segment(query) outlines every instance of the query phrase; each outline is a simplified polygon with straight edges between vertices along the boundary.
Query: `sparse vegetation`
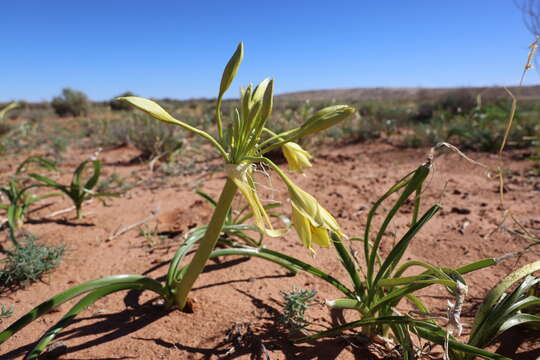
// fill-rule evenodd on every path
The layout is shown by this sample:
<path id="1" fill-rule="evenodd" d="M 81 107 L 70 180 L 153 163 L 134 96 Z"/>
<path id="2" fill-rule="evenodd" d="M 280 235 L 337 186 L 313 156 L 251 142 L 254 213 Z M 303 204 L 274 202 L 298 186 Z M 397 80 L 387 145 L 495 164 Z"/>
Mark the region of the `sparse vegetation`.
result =
<path id="1" fill-rule="evenodd" d="M 8 201 L 3 206 L 14 247 L 4 250 L 3 268 L 0 272 L 0 285 L 13 288 L 42 278 L 43 274 L 57 266 L 65 250 L 63 246 L 57 247 L 40 245 L 33 236 L 17 233 L 32 205 L 38 200 L 58 194 L 30 193 L 37 188 L 53 188 L 70 197 L 80 219 L 83 203 L 91 197 L 118 196 L 118 192 L 153 181 L 151 191 L 156 190 L 174 175 L 184 175 L 198 163 L 216 160 L 211 169 L 223 170 L 226 182 L 218 199 L 198 189 L 197 194 L 210 204 L 213 211 L 208 224 L 188 223 L 186 229 L 171 232 L 185 238 L 172 259 L 164 282 L 140 275 L 117 275 L 86 282 L 71 288 L 44 302 L 0 333 L 0 344 L 40 316 L 69 300 L 84 295 L 39 341 L 26 357 L 36 359 L 61 330 L 75 321 L 75 317 L 98 299 L 121 290 L 149 290 L 158 295 L 166 307 L 191 312 L 191 289 L 208 260 L 229 256 L 257 257 L 281 266 L 293 275 L 302 271 L 342 293 L 342 298 L 325 301 L 332 310 L 350 310 L 355 320 L 320 328 L 307 315 L 318 291 L 298 289 L 283 294 L 284 308 L 281 321 L 296 332 L 293 342 L 307 342 L 327 337 L 362 334 L 374 342 L 383 338 L 403 359 L 417 359 L 422 350 L 418 345 L 419 340 L 441 345 L 451 360 L 508 359 L 484 349 L 503 332 L 518 324 L 539 323 L 537 290 L 540 282 L 533 274 L 540 269 L 537 261 L 511 274 L 489 293 L 476 313 L 475 322 L 467 342 L 460 341 L 462 307 L 468 291 L 466 274 L 497 264 L 502 258 L 487 258 L 454 268 L 439 266 L 406 258 L 406 251 L 424 227 L 442 208 L 436 203 L 424 210 L 421 205 L 432 163 L 431 157 L 392 186 L 368 209 L 363 207 L 354 214 L 341 213 L 336 218 L 311 195 L 297 185 L 273 159 L 283 153 L 290 171 L 301 173 L 310 167 L 320 144 L 371 141 L 379 138 L 384 142 L 405 147 L 430 147 L 442 141 L 449 141 L 466 150 L 497 152 L 504 137 L 511 103 L 500 96 L 487 96 L 487 90 L 460 89 L 433 94 L 426 90 L 408 99 L 351 100 L 356 109 L 324 99 L 313 101 L 282 99 L 274 105 L 273 79 L 242 89 L 239 102 L 222 99 L 235 77 L 243 57 L 243 47 L 241 43 L 224 70 L 216 103 L 205 100 L 178 101 L 167 99 L 157 102 L 125 93 L 118 99 L 91 106 L 84 94 L 67 88 L 50 104 L 59 116 L 80 116 L 92 114 L 89 118 L 55 120 L 52 125 L 43 121 L 52 107 L 34 108 L 29 104 L 0 134 L 3 150 L 12 155 L 23 149 L 52 153 L 59 159 L 66 149 L 113 148 L 129 145 L 138 150 L 135 160 L 149 160 L 152 180 L 114 173 L 100 182 L 101 162 L 93 158 L 84 161 L 75 168 L 71 184 L 65 185 L 37 172 L 24 175 L 32 164 L 56 171 L 54 164 L 36 155 L 26 160 L 0 190 Z M 263 237 L 280 237 L 293 227 L 302 244 L 314 254 L 317 247 L 332 248 L 349 281 L 340 280 L 337 270 L 318 268 L 295 256 L 270 249 L 263 242 Z M 516 149 L 537 146 L 540 108 L 531 102 L 520 107 L 506 145 Z M 291 206 L 291 221 L 284 214 L 280 202 L 262 203 L 255 174 L 274 171 L 281 180 Z M 446 311 L 433 313 L 418 293 L 429 286 L 441 287 L 453 300 Z M 365 215 L 365 232 L 359 237 L 347 238 L 336 219 Z M 158 226 L 133 225 L 152 248 L 163 239 Z M 242 207 L 230 206 L 238 192 L 247 204 Z M 399 214 L 410 214 L 406 227 L 398 225 Z M 10 316 L 12 311 L 1 306 L 0 318 Z M 403 313 L 403 302 L 413 309 Z M 336 196 L 336 203 L 351 201 Z M 385 175 L 373 181 L 384 181 Z M 145 112 L 130 111 L 133 107 Z"/>

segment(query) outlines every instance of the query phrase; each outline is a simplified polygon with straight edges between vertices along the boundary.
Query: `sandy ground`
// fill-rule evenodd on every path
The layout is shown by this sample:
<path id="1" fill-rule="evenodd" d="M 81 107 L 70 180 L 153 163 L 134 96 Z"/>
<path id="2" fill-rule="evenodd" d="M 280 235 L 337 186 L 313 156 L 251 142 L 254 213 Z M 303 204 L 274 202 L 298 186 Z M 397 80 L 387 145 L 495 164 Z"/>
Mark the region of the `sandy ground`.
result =
<path id="1" fill-rule="evenodd" d="M 309 344 L 293 345 L 287 341 L 287 332 L 277 321 L 280 311 L 281 292 L 297 287 L 317 289 L 319 301 L 339 297 L 339 293 L 329 285 L 305 274 L 289 277 L 284 269 L 260 259 L 224 258 L 221 263 L 211 262 L 206 271 L 199 279 L 192 294 L 195 304 L 194 313 L 167 312 L 153 302 L 154 294 L 124 292 L 102 299 L 82 314 L 80 320 L 63 331 L 58 338 L 62 359 L 256 359 L 262 343 L 272 359 L 371 359 L 380 355 L 341 339 L 331 339 Z M 129 160 L 138 155 L 134 149 L 123 148 L 101 154 L 105 176 L 115 172 L 131 179 L 145 181 L 145 185 L 130 190 L 121 198 L 107 200 L 105 206 L 96 200 L 84 207 L 85 218 L 73 221 L 74 212 L 51 218 L 47 214 L 71 206 L 68 199 L 52 199 L 44 203 L 51 205 L 31 214 L 26 228 L 48 243 L 66 243 L 69 250 L 61 266 L 38 282 L 16 291 L 0 293 L 0 304 L 14 304 L 16 314 L 0 324 L 3 328 L 45 299 L 76 284 L 101 277 L 120 273 L 145 274 L 154 278 L 162 278 L 179 243 L 172 239 L 161 241 L 145 238 L 135 229 L 113 239 L 107 240 L 116 230 L 144 219 L 159 208 L 159 215 L 146 225 L 177 238 L 186 234 L 189 229 L 207 222 L 212 209 L 193 192 L 198 187 L 216 197 L 225 181 L 221 172 L 193 174 L 160 180 L 144 165 L 131 164 Z M 487 257 L 496 257 L 523 249 L 529 243 L 498 228 L 504 213 L 499 204 L 498 181 L 488 177 L 485 170 L 469 163 L 453 153 L 446 152 L 435 159 L 433 170 L 424 193 L 424 210 L 438 201 L 444 208 L 415 238 L 404 258 L 426 261 L 439 266 L 454 267 Z M 308 176 L 291 176 L 299 185 L 317 197 L 335 216 L 349 236 L 359 236 L 363 233 L 367 212 L 372 203 L 394 182 L 425 161 L 429 149 L 405 150 L 376 142 L 376 144 L 355 144 L 320 149 Z M 540 231 L 540 177 L 534 175 L 531 162 L 518 160 L 520 153 L 505 153 L 504 164 L 509 170 L 505 188 L 505 206 L 528 228 Z M 465 321 L 468 325 L 483 296 L 500 279 L 518 266 L 538 259 L 538 253 L 530 252 L 518 259 L 508 260 L 496 266 L 466 276 L 469 292 L 464 311 Z M 294 255 L 321 268 L 346 281 L 346 277 L 333 249 L 319 249 L 315 257 L 302 247 L 294 232 L 289 232 L 284 238 L 263 240 L 266 247 Z M 19 359 L 47 328 L 54 324 L 71 305 L 66 305 L 34 322 L 1 346 L 0 359 Z M 518 331 L 502 345 L 502 352 L 514 359 L 536 359 L 540 354 L 540 339 Z M 274 175 L 269 179 L 261 174 L 258 178 L 260 190 L 267 199 L 284 200 L 287 191 Z M 393 244 L 406 230 L 411 213 L 405 209 L 387 233 L 382 248 L 386 254 Z M 449 296 L 441 286 L 422 292 L 422 299 L 430 305 L 433 312 L 444 313 Z M 309 317 L 324 324 L 332 321 L 325 307 L 317 304 L 309 312 Z M 91 150 L 70 156 L 63 180 L 71 178 L 66 171 L 91 154 Z M 499 159 L 494 155 L 473 153 L 468 156 L 495 167 Z M 8 162 L 0 163 L 0 173 L 11 172 Z M 242 342 L 235 350 L 230 329 Z M 289 213 L 289 205 L 284 203 L 284 212 Z M 465 326 L 465 336 L 471 327 Z"/>

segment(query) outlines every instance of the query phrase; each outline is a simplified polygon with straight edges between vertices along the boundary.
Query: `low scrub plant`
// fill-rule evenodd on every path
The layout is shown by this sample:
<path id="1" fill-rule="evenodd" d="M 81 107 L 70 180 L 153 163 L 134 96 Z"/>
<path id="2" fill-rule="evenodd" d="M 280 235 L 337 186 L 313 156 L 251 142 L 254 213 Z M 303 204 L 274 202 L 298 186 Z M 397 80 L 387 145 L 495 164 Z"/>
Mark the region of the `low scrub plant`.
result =
<path id="1" fill-rule="evenodd" d="M 30 177 L 40 182 L 40 185 L 52 188 L 61 192 L 69 197 L 72 201 L 75 207 L 76 213 L 76 218 L 79 219 L 82 217 L 82 206 L 85 201 L 95 197 L 117 197 L 121 195 L 113 193 L 104 193 L 94 192 L 93 190 L 98 183 L 101 173 L 101 162 L 96 159 L 88 159 L 79 164 L 75 170 L 70 185 L 64 185 L 44 176 L 36 173 L 29 174 Z M 84 182 L 82 178 L 85 170 L 88 165 L 91 165 L 93 171 L 90 177 Z"/>
<path id="2" fill-rule="evenodd" d="M 306 328 L 310 325 L 310 321 L 306 320 L 305 314 L 306 310 L 312 305 L 317 294 L 316 290 L 308 289 L 293 289 L 291 292 L 282 292 L 283 300 L 283 313 L 280 319 L 288 328 L 298 331 L 306 331 Z"/>
<path id="3" fill-rule="evenodd" d="M 90 103 L 87 96 L 83 92 L 75 90 L 68 88 L 64 88 L 59 96 L 53 98 L 51 104 L 56 114 L 61 117 L 69 116 L 73 116 L 75 117 L 85 115 L 88 113 L 90 107 Z"/>
<path id="4" fill-rule="evenodd" d="M 175 133 L 174 128 L 162 123 L 156 121 L 144 115 L 138 114 L 133 114 L 129 120 L 132 124 L 131 129 L 128 134 L 128 142 L 140 151 L 140 157 L 145 160 L 152 160 L 157 158 L 170 157 L 181 150 L 183 146 L 183 141 Z"/>
<path id="5" fill-rule="evenodd" d="M 9 307 L 8 307 L 5 305 L 0 305 L 0 323 L 2 318 L 3 319 L 11 317 L 13 314 L 14 308 L 13 306 Z"/>
<path id="6" fill-rule="evenodd" d="M 9 250 L 4 250 L 6 256 L 1 262 L 3 265 L 0 271 L 0 287 L 15 287 L 25 283 L 38 281 L 46 273 L 58 267 L 66 248 L 62 245 L 45 245 L 37 243 L 35 236 L 28 234 L 24 234 L 22 240 L 18 240 L 16 246 Z"/>
<path id="7" fill-rule="evenodd" d="M 27 359 L 35 359 L 64 327 L 72 323 L 78 314 L 99 299 L 112 293 L 129 289 L 148 290 L 156 293 L 164 299 L 166 305 L 186 311 L 190 309 L 189 292 L 210 258 L 232 255 L 246 255 L 259 257 L 283 266 L 294 273 L 300 269 L 296 264 L 261 248 L 230 248 L 214 250 L 222 232 L 232 202 L 238 191 L 248 201 L 256 227 L 267 236 L 282 236 L 288 228 L 275 229 L 266 210 L 258 196 L 253 175 L 255 164 L 262 164 L 276 171 L 287 186 L 292 206 L 293 220 L 303 242 L 311 250 L 314 244 L 330 246 L 330 232 L 342 235 L 338 224 L 328 211 L 323 208 L 316 199 L 293 183 L 282 170 L 264 155 L 270 151 L 277 149 L 309 135 L 315 134 L 339 123 L 354 113 L 355 109 L 344 105 L 334 105 L 316 112 L 300 126 L 274 135 L 268 135 L 265 124 L 272 110 L 273 98 L 273 80 L 265 79 L 258 85 L 241 89 L 239 108 L 232 112 L 232 119 L 225 128 L 221 108 L 224 95 L 235 77 L 243 57 L 243 44 L 240 44 L 224 69 L 215 109 L 217 132 L 215 137 L 202 130 L 176 119 L 154 101 L 137 97 L 125 97 L 120 99 L 144 111 L 160 121 L 178 126 L 209 142 L 223 158 L 227 179 L 203 237 L 198 242 L 198 246 L 192 259 L 186 266 L 181 263 L 194 244 L 184 243 L 177 251 L 171 262 L 164 284 L 145 276 L 137 275 L 117 275 L 90 281 L 71 288 L 42 303 L 0 333 L 0 345 L 18 331 L 45 313 L 71 299 L 83 295 L 82 299 L 71 308 L 66 315 L 45 334 L 28 354 Z M 307 164 L 300 160 L 305 154 L 301 151 L 294 159 L 294 168 L 301 169 Z"/>

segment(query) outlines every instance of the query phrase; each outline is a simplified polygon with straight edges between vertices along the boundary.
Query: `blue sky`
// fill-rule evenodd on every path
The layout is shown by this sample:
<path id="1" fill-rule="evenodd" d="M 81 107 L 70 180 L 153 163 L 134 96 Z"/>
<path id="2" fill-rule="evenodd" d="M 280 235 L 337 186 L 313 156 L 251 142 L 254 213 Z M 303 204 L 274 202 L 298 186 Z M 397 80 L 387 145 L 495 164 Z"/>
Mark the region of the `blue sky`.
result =
<path id="1" fill-rule="evenodd" d="M 96 1 L 25 0 L 3 2 L 0 29 L 2 41 L 0 101 L 23 99 L 32 101 L 49 100 L 67 86 L 82 90 L 95 100 L 105 100 L 127 90 L 149 97 L 195 98 L 216 96 L 223 67 L 239 41 L 245 42 L 245 57 L 238 76 L 228 95 L 235 97 L 239 86 L 268 77 L 276 78 L 276 93 L 316 89 L 360 87 L 437 87 L 509 85 L 517 83 L 527 55 L 527 47 L 533 39 L 523 23 L 521 14 L 511 0 L 461 0 L 299 1 L 158 1 L 120 0 Z M 538 73 L 533 70 L 526 79 L 529 84 L 539 83 Z"/>

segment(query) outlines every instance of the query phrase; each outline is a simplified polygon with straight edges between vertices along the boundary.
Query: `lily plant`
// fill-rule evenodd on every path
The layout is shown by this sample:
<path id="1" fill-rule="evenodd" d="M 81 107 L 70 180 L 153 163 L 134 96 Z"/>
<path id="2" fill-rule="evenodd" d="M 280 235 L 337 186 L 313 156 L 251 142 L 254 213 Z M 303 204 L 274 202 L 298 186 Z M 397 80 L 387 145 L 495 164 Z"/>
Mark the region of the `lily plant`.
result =
<path id="1" fill-rule="evenodd" d="M 330 246 L 329 231 L 341 234 L 338 224 L 332 216 L 318 202 L 315 198 L 294 184 L 280 168 L 264 155 L 271 150 L 283 147 L 285 155 L 290 162 L 292 168 L 298 171 L 309 164 L 309 154 L 293 141 L 328 128 L 342 121 L 354 113 L 354 108 L 343 105 L 331 106 L 321 110 L 301 126 L 279 134 L 275 134 L 265 138 L 265 135 L 272 132 L 265 127 L 272 111 L 274 80 L 267 78 L 256 86 L 250 85 L 240 90 L 240 107 L 233 112 L 232 118 L 228 125 L 224 128 L 221 108 L 223 97 L 236 75 L 243 58 L 243 44 L 240 43 L 225 68 L 220 85 L 215 113 L 217 124 L 217 138 L 212 137 L 209 133 L 176 119 L 158 104 L 152 100 L 131 96 L 118 99 L 127 102 L 161 121 L 179 126 L 207 140 L 222 155 L 227 179 L 203 238 L 195 255 L 181 279 L 175 281 L 172 290 L 176 304 L 180 309 L 184 308 L 191 288 L 207 262 L 219 238 L 233 199 L 239 191 L 247 201 L 253 211 L 255 224 L 263 234 L 272 237 L 278 237 L 284 234 L 288 229 L 274 229 L 266 210 L 258 196 L 253 175 L 256 164 L 264 164 L 275 170 L 288 187 L 293 211 L 293 223 L 300 237 L 309 249 L 313 243 L 324 246 Z"/>
<path id="2" fill-rule="evenodd" d="M 132 96 L 121 97 L 117 99 L 126 102 L 147 113 L 158 120 L 178 126 L 208 141 L 222 156 L 227 179 L 202 238 L 197 237 L 181 245 L 171 261 L 165 283 L 140 275 L 117 275 L 86 282 L 65 291 L 39 305 L 0 333 L 0 344 L 34 320 L 52 309 L 73 298 L 86 294 L 80 301 L 73 306 L 59 322 L 52 326 L 29 353 L 26 359 L 35 359 L 65 326 L 71 324 L 79 313 L 101 298 L 115 292 L 129 289 L 148 290 L 155 292 L 165 300 L 165 304 L 185 311 L 189 310 L 188 296 L 195 282 L 209 259 L 222 256 L 241 255 L 258 257 L 273 262 L 286 268 L 293 274 L 302 269 L 285 255 L 259 247 L 243 247 L 214 250 L 230 215 L 231 203 L 238 192 L 242 194 L 251 209 L 255 225 L 263 235 L 274 237 L 281 236 L 287 231 L 287 227 L 275 229 L 270 216 L 258 196 L 254 176 L 256 166 L 265 166 L 274 169 L 287 186 L 292 206 L 293 225 L 306 247 L 313 250 L 313 244 L 328 247 L 331 243 L 331 235 L 343 236 L 339 225 L 329 212 L 311 195 L 299 187 L 275 164 L 264 155 L 272 150 L 282 148 L 289 163 L 290 169 L 298 172 L 311 165 L 309 161 L 310 155 L 294 142 L 303 137 L 322 131 L 343 121 L 355 112 L 354 108 L 344 105 L 334 105 L 318 111 L 301 126 L 276 134 L 266 127 L 272 111 L 274 84 L 273 79 L 266 79 L 256 86 L 250 85 L 241 89 L 239 108 L 234 111 L 230 120 L 225 127 L 221 108 L 223 97 L 236 75 L 243 58 L 243 46 L 241 42 L 225 67 L 220 84 L 215 113 L 217 136 L 212 135 L 175 118 L 156 102 L 144 98 Z M 186 266 L 181 263 L 197 242 L 198 247 L 191 261 Z"/>

